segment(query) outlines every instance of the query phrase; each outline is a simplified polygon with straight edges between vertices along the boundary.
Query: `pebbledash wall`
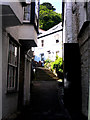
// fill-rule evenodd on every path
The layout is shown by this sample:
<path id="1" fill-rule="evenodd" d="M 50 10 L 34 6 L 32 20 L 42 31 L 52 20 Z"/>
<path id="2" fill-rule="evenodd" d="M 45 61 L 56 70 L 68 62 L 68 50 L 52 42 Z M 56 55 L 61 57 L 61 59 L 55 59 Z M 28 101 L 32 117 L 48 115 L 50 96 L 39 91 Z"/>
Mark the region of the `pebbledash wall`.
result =
<path id="1" fill-rule="evenodd" d="M 86 119 L 90 120 L 90 2 L 64 2 L 63 5 L 63 19 L 64 17 L 63 22 L 63 43 L 79 43 L 80 52 L 81 62 L 81 81 L 82 97 L 82 111 L 83 117 L 84 115 Z M 64 52 L 63 55 L 64 57 Z"/>

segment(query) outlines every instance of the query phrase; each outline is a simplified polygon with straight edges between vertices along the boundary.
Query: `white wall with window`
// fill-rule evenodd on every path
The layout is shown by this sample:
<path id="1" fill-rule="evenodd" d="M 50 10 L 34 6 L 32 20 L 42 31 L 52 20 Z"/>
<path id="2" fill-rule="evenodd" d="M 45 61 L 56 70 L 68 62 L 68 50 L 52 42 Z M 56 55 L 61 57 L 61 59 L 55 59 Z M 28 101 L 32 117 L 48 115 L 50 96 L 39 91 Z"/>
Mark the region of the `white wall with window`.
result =
<path id="1" fill-rule="evenodd" d="M 17 78 L 18 74 L 18 47 L 15 43 L 10 40 L 9 41 L 9 47 L 8 60 L 8 67 L 7 80 L 7 88 L 8 92 L 10 90 L 17 90 L 17 85 L 18 79 L 17 81 L 18 77 Z"/>
<path id="2" fill-rule="evenodd" d="M 30 3 L 25 7 L 23 7 L 23 16 L 24 14 L 23 18 L 23 22 L 30 22 L 31 14 L 31 3 Z"/>
<path id="3" fill-rule="evenodd" d="M 18 77 L 19 73 L 18 75 L 19 71 L 18 72 L 19 68 L 19 56 L 18 52 L 19 50 L 19 46 L 17 42 L 18 41 L 13 38 L 8 34 L 7 33 L 7 32 L 3 30 L 2 35 L 2 40 L 3 38 L 2 45 L 3 46 L 2 49 L 3 49 L 2 54 L 3 54 L 2 57 L 2 117 L 4 118 L 6 117 L 11 113 L 15 112 L 17 110 L 18 100 L 18 81 L 19 75 Z M 14 30 L 13 32 L 15 32 Z"/>
<path id="4" fill-rule="evenodd" d="M 3 12 L 5 12 L 7 13 L 4 19 L 3 18 L 4 22 L 7 26 L 2 26 L 2 28 L 0 28 L 2 31 L 2 81 L 2 97 L 0 100 L 2 99 L 2 105 L 1 107 L 0 105 L 0 114 L 2 111 L 2 117 L 5 118 L 6 118 L 11 114 L 17 111 L 19 101 L 19 93 L 20 93 L 24 95 L 25 92 L 26 97 L 25 95 L 24 97 L 25 99 L 25 100 L 29 98 L 30 89 L 29 89 L 30 87 L 28 83 L 30 83 L 30 73 L 31 67 L 29 67 L 31 63 L 26 60 L 26 63 L 24 67 L 22 68 L 21 64 L 23 60 L 20 59 L 20 57 L 24 58 L 24 56 L 27 50 L 27 45 L 30 50 L 32 46 L 36 46 L 37 42 L 38 23 L 38 5 L 36 5 L 36 12 L 34 11 L 35 9 L 35 4 L 31 5 L 31 3 L 30 2 L 27 6 L 23 6 L 27 4 L 24 3 L 23 5 L 21 2 L 19 2 L 14 5 L 13 3 L 10 4 L 10 8 L 8 7 L 7 7 L 8 9 Z M 26 85 L 24 86 L 24 85 L 21 78 L 21 74 L 25 79 Z M 24 88 L 23 93 L 20 92 L 22 92 L 22 88 L 18 85 L 23 85 L 24 87 Z M 21 49 L 25 50 L 24 51 L 21 57 Z M 32 8 L 32 14 L 33 20 L 31 18 L 31 6 Z M 37 17 L 36 19 L 34 18 L 35 14 L 35 12 Z M 24 41 L 25 44 L 24 44 L 19 41 Z M 9 23 L 7 19 L 11 19 Z M 22 102 L 21 98 L 20 100 L 20 104 Z M 31 20 L 33 21 L 31 25 L 31 22 L 30 24 Z M 27 44 L 27 39 L 28 41 L 29 44 Z M 21 73 L 20 73 L 21 71 L 25 71 Z M 3 6 L 6 7 L 6 6 L 7 5 Z M 2 13 L 1 15 L 3 16 Z M 14 21 L 13 19 L 14 16 Z M 23 23 L 26 22 L 25 24 Z M 23 70 L 25 69 L 26 71 Z M 11 12 L 12 14 L 10 14 Z M 7 16 L 8 14 L 8 18 Z M 1 100 L 0 102 L 1 104 Z M 13 18 L 12 16 L 13 15 Z M 10 27 L 7 27 L 8 26 Z M 26 74 L 23 74 L 24 73 Z M 2 107 L 2 109 L 1 108 Z"/>
<path id="5" fill-rule="evenodd" d="M 53 61 L 55 61 L 56 57 L 57 54 L 59 57 L 62 57 L 62 29 L 61 31 L 62 28 L 61 23 L 58 25 L 56 25 L 56 30 L 54 26 L 54 30 L 52 27 L 50 30 L 45 31 L 41 34 L 38 36 L 38 41 L 37 39 L 38 47 L 36 48 L 34 48 L 35 60 L 35 61 L 39 62 L 37 61 L 41 61 L 41 54 L 44 54 L 44 58 L 43 59 L 45 60 L 49 58 L 50 59 Z"/>

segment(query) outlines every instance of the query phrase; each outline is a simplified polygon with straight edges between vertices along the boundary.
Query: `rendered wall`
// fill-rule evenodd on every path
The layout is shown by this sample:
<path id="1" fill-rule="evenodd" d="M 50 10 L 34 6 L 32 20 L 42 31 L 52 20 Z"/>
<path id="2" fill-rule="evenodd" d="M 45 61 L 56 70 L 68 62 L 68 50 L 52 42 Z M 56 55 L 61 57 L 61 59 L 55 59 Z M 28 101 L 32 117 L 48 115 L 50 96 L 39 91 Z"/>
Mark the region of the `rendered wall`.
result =
<path id="1" fill-rule="evenodd" d="M 2 50 L 3 48 L 2 55 L 2 112 L 3 118 L 8 116 L 10 114 L 16 111 L 17 109 L 18 95 L 17 93 L 13 93 L 9 94 L 7 92 L 7 74 L 8 60 L 8 51 L 9 43 L 9 39 L 8 35 L 6 31 L 3 31 L 2 36 Z"/>
<path id="2" fill-rule="evenodd" d="M 30 88 L 31 74 L 31 63 L 26 57 L 25 60 L 25 72 L 24 85 L 24 103 L 25 105 L 29 104 L 30 100 Z"/>

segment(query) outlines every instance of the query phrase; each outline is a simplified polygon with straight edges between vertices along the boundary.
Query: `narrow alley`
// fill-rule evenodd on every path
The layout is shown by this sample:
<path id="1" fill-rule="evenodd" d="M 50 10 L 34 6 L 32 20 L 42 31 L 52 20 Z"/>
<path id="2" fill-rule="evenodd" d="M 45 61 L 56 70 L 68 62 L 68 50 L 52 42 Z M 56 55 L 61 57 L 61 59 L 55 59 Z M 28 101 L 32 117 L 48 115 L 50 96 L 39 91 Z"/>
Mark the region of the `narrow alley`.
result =
<path id="1" fill-rule="evenodd" d="M 69 120 L 69 117 L 65 109 L 64 108 L 63 102 L 61 98 L 57 96 L 59 95 L 57 94 L 61 94 L 60 91 L 61 93 L 59 86 L 60 88 L 58 81 L 57 81 L 58 79 L 52 72 L 44 68 L 37 68 L 36 71 L 36 76 L 34 81 L 32 81 L 33 83 L 31 90 L 31 98 L 30 105 L 25 107 L 21 114 L 20 114 L 16 120 L 28 120 L 26 119 L 35 120 L 44 120 L 42 119 L 49 120 Z"/>
<path id="2" fill-rule="evenodd" d="M 47 120 L 90 120 L 90 0 L 28 0 L 1 0 L 0 3 L 0 65 L 0 120 Z M 54 74 L 51 72 L 53 70 Z M 50 69 L 51 71 L 47 70 Z M 58 77 L 54 76 L 57 75 Z"/>

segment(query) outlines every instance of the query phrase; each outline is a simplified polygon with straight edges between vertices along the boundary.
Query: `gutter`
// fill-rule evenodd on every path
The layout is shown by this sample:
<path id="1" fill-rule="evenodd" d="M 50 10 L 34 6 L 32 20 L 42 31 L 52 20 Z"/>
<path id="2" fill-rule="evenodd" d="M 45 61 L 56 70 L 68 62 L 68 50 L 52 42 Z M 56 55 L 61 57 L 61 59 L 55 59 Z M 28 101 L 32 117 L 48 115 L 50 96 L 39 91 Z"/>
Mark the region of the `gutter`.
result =
<path id="1" fill-rule="evenodd" d="M 63 30 L 64 29 L 60 29 L 60 30 L 55 31 L 51 33 L 46 34 L 39 37 L 38 38 L 38 39 L 49 35 L 56 33 Z"/>

